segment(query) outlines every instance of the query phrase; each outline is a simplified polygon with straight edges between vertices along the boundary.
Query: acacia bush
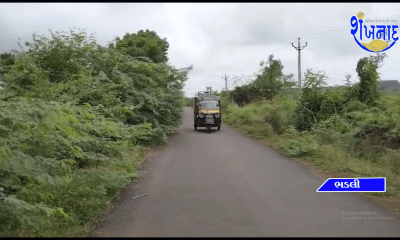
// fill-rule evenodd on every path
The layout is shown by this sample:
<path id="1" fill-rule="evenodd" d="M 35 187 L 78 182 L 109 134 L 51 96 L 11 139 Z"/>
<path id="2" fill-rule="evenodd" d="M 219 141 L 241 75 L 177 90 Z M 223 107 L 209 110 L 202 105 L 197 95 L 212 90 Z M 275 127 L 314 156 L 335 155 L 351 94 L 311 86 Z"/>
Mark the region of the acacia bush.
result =
<path id="1" fill-rule="evenodd" d="M 181 108 L 184 103 L 182 89 L 187 78 L 188 69 L 178 69 L 165 62 L 155 63 L 146 57 L 135 58 L 127 54 L 121 45 L 117 49 L 111 44 L 107 47 L 98 46 L 93 36 L 87 36 L 85 32 L 71 30 L 70 35 L 60 32 L 52 33 L 51 39 L 35 35 L 28 52 L 14 59 L 7 55 L 2 58 L 10 61 L 0 61 L 1 68 L 7 70 L 2 72 L 1 80 L 3 87 L 0 91 L 0 172 L 0 235 L 9 236 L 75 236 L 83 233 L 83 226 L 98 216 L 116 196 L 117 191 L 128 184 L 131 178 L 137 176 L 136 169 L 146 147 L 166 140 L 167 134 L 173 133 L 180 120 Z"/>

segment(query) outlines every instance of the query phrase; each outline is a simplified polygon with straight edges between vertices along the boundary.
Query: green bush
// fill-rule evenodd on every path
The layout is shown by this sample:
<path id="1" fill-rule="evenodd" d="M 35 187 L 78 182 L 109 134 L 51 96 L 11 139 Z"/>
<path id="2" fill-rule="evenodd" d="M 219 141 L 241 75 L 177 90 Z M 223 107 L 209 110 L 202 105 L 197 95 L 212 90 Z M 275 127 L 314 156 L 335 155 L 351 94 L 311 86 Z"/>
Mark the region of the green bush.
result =
<path id="1" fill-rule="evenodd" d="M 117 49 L 112 46 L 102 47 L 84 33 L 71 31 L 70 37 L 59 33 L 53 34 L 51 39 L 37 37 L 30 45 L 30 51 L 9 62 L 0 64 L 7 65 L 6 71 L 1 73 L 3 87 L 0 91 L 0 172 L 0 236 L 60 236 L 64 235 L 75 236 L 83 233 L 85 224 L 96 218 L 114 199 L 118 190 L 126 186 L 137 175 L 136 171 L 145 147 L 167 140 L 166 135 L 173 132 L 180 121 L 181 110 L 184 100 L 182 89 L 187 77 L 188 69 L 177 69 L 163 62 L 155 63 L 144 58 L 134 58 L 125 54 L 123 49 Z"/>
<path id="2" fill-rule="evenodd" d="M 273 99 L 268 101 L 264 101 L 259 103 L 260 113 L 264 113 L 263 118 L 264 122 L 269 123 L 273 128 L 275 133 L 282 134 L 289 126 L 293 124 L 293 120 L 294 110 L 296 106 L 296 100 L 287 96 L 279 95 Z"/>
<path id="3" fill-rule="evenodd" d="M 398 151 L 392 151 L 385 155 L 386 160 L 387 159 L 388 159 L 390 166 L 391 169 L 394 174 L 399 175 L 400 175 L 400 152 Z"/>
<path id="4" fill-rule="evenodd" d="M 343 134 L 347 133 L 352 130 L 352 128 L 353 126 L 344 119 L 337 116 L 333 116 L 325 120 L 320 122 L 314 130 L 324 128 L 333 130 L 341 134 Z"/>
<path id="5" fill-rule="evenodd" d="M 367 109 L 369 107 L 366 104 L 356 100 L 351 100 L 343 106 L 343 112 L 346 113 L 357 111 L 362 111 Z"/>
<path id="6" fill-rule="evenodd" d="M 315 140 L 307 138 L 303 138 L 305 139 L 300 139 L 288 140 L 283 147 L 284 152 L 290 156 L 293 157 L 297 157 L 310 155 L 315 152 L 315 151 L 318 147 L 318 143 Z"/>
<path id="7" fill-rule="evenodd" d="M 312 133 L 316 136 L 316 138 L 320 143 L 327 144 L 339 145 L 343 142 L 343 138 L 341 133 L 333 129 L 332 129 L 326 127 L 321 124 L 321 125 L 314 126 Z"/>
<path id="8" fill-rule="evenodd" d="M 272 126 L 274 131 L 279 134 L 283 132 L 284 130 L 284 121 L 287 120 L 283 118 L 283 114 L 277 108 L 273 108 L 270 112 L 267 112 L 264 116 L 264 121 Z"/>
<path id="9" fill-rule="evenodd" d="M 321 144 L 323 145 L 320 145 L 315 153 L 315 157 L 314 161 L 317 165 L 322 166 L 326 168 L 338 171 L 352 171 L 353 167 L 357 169 L 357 163 L 354 162 L 354 159 L 350 158 L 346 152 L 343 148 L 334 146 L 332 145 L 327 145 Z"/>

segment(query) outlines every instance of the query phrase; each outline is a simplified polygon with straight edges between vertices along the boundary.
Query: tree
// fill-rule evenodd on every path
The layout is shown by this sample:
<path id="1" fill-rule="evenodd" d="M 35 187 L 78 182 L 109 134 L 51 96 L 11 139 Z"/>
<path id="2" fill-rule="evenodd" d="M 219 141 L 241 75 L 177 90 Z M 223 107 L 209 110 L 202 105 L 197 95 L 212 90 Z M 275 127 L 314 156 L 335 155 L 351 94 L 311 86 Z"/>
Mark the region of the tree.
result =
<path id="1" fill-rule="evenodd" d="M 300 102 L 296 110 L 296 115 L 295 119 L 296 125 L 297 130 L 301 131 L 310 130 L 313 125 L 318 121 L 320 117 L 319 114 L 322 108 L 324 101 L 326 97 L 321 90 L 322 87 L 326 85 L 326 81 L 328 77 L 326 76 L 325 72 L 313 72 L 312 69 L 307 69 L 305 75 L 305 80 L 303 83 L 302 92 Z"/>
<path id="2" fill-rule="evenodd" d="M 146 57 L 150 59 L 156 63 L 168 62 L 167 52 L 169 47 L 169 43 L 167 42 L 166 38 L 162 39 L 158 36 L 156 32 L 147 30 L 145 31 L 141 30 L 137 33 L 129 34 L 128 32 L 122 39 L 116 38 L 116 47 L 120 50 L 129 55 L 133 57 Z"/>
<path id="3" fill-rule="evenodd" d="M 351 79 L 351 75 L 350 74 L 346 74 L 345 78 L 347 78 L 342 82 L 345 82 L 345 86 L 347 87 L 351 87 L 352 85 Z"/>
<path id="4" fill-rule="evenodd" d="M 296 81 L 295 83 L 294 75 L 292 74 L 288 74 L 283 77 L 283 88 L 291 88 L 295 86 L 296 86 Z"/>
<path id="5" fill-rule="evenodd" d="M 235 103 L 236 103 L 240 106 L 244 106 L 244 105 L 248 104 L 261 96 L 261 94 L 259 90 L 254 84 L 255 83 L 251 83 L 241 86 L 236 86 L 234 90 L 230 92 L 230 94 Z"/>
<path id="6" fill-rule="evenodd" d="M 260 73 L 257 77 L 254 83 L 261 93 L 262 97 L 271 98 L 276 95 L 279 90 L 284 87 L 284 83 L 285 77 L 282 71 L 283 66 L 280 60 L 275 59 L 272 53 L 267 62 L 262 61 L 260 64 L 261 68 Z"/>
<path id="7" fill-rule="evenodd" d="M 359 60 L 356 69 L 360 82 L 358 86 L 358 100 L 367 104 L 372 105 L 376 104 L 379 98 L 378 84 L 379 82 L 379 74 L 377 70 L 382 65 L 380 65 L 387 56 L 384 52 L 383 54 L 378 53 L 377 55 L 363 58 Z"/>

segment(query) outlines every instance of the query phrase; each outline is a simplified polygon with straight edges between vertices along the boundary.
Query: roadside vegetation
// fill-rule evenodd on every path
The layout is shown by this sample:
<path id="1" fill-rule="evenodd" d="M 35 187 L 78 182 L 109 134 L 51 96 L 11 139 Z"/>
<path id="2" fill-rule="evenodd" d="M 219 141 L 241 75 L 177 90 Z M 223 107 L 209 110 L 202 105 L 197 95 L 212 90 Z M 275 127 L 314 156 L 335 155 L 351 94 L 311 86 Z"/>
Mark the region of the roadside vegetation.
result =
<path id="1" fill-rule="evenodd" d="M 262 68 L 256 79 L 242 86 L 237 87 L 229 93 L 225 92 L 220 93 L 222 107 L 223 121 L 227 124 L 241 130 L 254 138 L 264 140 L 270 145 L 291 157 L 303 159 L 310 162 L 314 165 L 328 170 L 340 172 L 349 177 L 386 177 L 387 183 L 387 193 L 375 193 L 371 195 L 400 197 L 400 95 L 399 91 L 383 92 L 378 88 L 379 76 L 379 67 L 387 55 L 379 54 L 373 56 L 362 58 L 355 65 L 358 75 L 359 82 L 352 85 L 348 74 L 344 86 L 333 88 L 326 88 L 327 75 L 323 72 L 317 72 L 309 69 L 305 72 L 301 92 L 292 86 L 296 85 L 291 76 L 285 76 L 282 71 L 283 67 L 279 60 L 275 60 L 271 54 L 267 63 L 262 63 Z"/>
<path id="2" fill-rule="evenodd" d="M 80 30 L 72 30 L 68 33 L 60 32 L 51 33 L 51 38 L 34 35 L 32 42 L 25 45 L 30 49 L 19 54 L 5 53 L 0 56 L 0 236 L 26 236 L 41 237 L 64 236 L 84 236 L 92 224 L 116 199 L 120 190 L 129 185 L 134 178 L 138 177 L 138 167 L 145 153 L 153 146 L 167 141 L 167 135 L 173 133 L 180 120 L 181 110 L 184 103 L 183 87 L 190 67 L 179 70 L 167 63 L 168 42 L 154 32 L 147 30 L 117 38 L 106 46 L 100 46 L 93 37 Z"/>

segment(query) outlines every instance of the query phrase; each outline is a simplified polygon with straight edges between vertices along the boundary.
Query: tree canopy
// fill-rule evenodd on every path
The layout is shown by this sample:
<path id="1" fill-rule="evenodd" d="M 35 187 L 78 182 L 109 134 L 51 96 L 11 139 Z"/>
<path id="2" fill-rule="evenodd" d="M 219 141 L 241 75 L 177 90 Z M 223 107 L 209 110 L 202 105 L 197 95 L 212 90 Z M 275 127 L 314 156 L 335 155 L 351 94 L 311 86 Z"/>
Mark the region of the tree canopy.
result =
<path id="1" fill-rule="evenodd" d="M 139 32 L 130 34 L 126 33 L 122 39 L 117 38 L 116 47 L 124 52 L 124 53 L 133 57 L 146 57 L 150 59 L 156 63 L 168 62 L 167 52 L 169 47 L 169 43 L 167 42 L 166 38 L 162 39 L 158 36 L 156 32 L 147 29 L 146 31 L 140 30 Z"/>

